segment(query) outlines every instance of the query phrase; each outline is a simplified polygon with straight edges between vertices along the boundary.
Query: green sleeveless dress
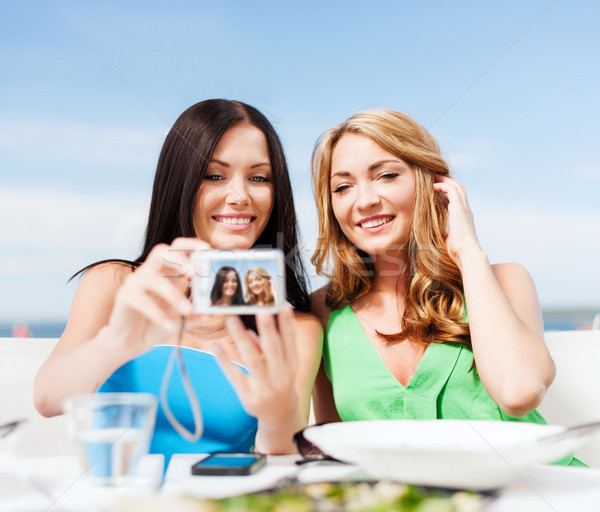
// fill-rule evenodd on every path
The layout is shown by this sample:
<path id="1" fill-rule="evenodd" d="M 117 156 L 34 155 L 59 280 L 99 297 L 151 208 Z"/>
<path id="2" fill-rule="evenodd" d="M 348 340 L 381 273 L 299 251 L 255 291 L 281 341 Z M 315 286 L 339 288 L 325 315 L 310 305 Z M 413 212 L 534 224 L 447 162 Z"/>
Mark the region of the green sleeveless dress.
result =
<path id="1" fill-rule="evenodd" d="M 399 383 L 383 362 L 369 340 L 350 305 L 331 312 L 325 337 L 324 352 L 324 369 L 332 385 L 334 401 L 341 421 L 393 419 L 456 419 L 521 421 L 545 424 L 545 420 L 537 410 L 519 418 L 510 417 L 504 414 L 485 389 L 475 370 L 471 370 L 473 359 L 473 352 L 465 345 L 433 343 L 429 345 L 407 387 Z M 557 463 L 579 466 L 586 466 L 572 456 Z"/>

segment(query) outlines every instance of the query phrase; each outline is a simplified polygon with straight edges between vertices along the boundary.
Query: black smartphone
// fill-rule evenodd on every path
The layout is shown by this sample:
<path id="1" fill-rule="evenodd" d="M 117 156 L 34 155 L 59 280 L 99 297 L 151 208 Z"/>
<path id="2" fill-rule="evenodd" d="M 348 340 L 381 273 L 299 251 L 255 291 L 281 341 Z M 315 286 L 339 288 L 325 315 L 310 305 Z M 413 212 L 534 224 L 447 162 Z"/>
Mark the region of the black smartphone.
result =
<path id="1" fill-rule="evenodd" d="M 266 464 L 266 458 L 264 454 L 244 453 L 215 453 L 191 466 L 191 475 L 220 476 L 236 476 L 249 475 L 254 473 Z"/>

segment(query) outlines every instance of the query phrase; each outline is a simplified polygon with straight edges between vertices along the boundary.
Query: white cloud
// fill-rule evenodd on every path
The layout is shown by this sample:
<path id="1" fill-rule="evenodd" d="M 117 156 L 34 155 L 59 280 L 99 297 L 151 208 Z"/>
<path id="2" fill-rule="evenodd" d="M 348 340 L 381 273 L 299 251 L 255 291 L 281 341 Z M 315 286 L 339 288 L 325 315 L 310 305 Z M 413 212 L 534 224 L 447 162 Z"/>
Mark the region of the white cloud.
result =
<path id="1" fill-rule="evenodd" d="M 0 235 L 0 245 L 17 250 L 36 248 L 40 252 L 49 247 L 70 250 L 76 247 L 112 250 L 137 248 L 145 226 L 148 198 L 140 196 L 121 196 L 114 194 L 97 194 L 0 187 L 0 216 L 3 220 Z"/>
<path id="2" fill-rule="evenodd" d="M 452 171 L 459 173 L 467 173 L 476 172 L 480 173 L 484 170 L 489 168 L 497 162 L 502 152 L 502 143 L 496 139 L 481 137 L 474 137 L 457 140 L 451 140 L 446 144 L 450 151 L 444 152 L 444 156 L 448 162 Z M 444 150 L 444 144 L 441 149 Z"/>
<path id="3" fill-rule="evenodd" d="M 112 257 L 133 258 L 138 255 L 147 217 L 147 197 L 81 193 L 0 187 L 0 218 L 2 222 L 0 233 L 0 280 L 2 287 L 0 298 L 0 319 L 12 321 L 19 318 L 28 320 L 66 318 L 69 307 L 76 285 L 66 285 L 67 279 L 76 271 L 84 266 L 97 260 Z"/>
<path id="4" fill-rule="evenodd" d="M 600 213 L 581 212 L 573 210 L 549 210 L 521 207 L 504 207 L 489 203 L 475 205 L 478 234 L 482 245 L 492 262 L 514 261 L 523 264 L 534 277 L 542 305 L 547 307 L 582 306 L 600 307 L 600 267 L 597 256 L 600 252 Z"/>
<path id="5" fill-rule="evenodd" d="M 30 119 L 7 122 L 0 122 L 0 149 L 4 154 L 4 158 L 10 158 L 20 163 L 32 163 L 76 165 L 84 168 L 139 171 L 148 171 L 154 169 L 158 153 L 168 127 L 151 127 L 103 125 L 75 122 Z"/>
<path id="6" fill-rule="evenodd" d="M 600 183 L 600 167 L 595 163 L 583 166 L 577 166 L 570 170 L 571 175 L 576 176 L 581 182 L 587 183 L 591 185 Z M 598 208 L 600 209 L 600 205 Z"/>

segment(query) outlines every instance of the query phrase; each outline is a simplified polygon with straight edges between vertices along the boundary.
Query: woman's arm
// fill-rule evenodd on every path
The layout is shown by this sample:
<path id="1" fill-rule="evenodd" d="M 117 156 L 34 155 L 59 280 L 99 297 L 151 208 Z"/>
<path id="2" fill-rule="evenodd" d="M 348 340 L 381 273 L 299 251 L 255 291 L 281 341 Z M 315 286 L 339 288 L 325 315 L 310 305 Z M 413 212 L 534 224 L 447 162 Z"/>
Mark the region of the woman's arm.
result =
<path id="1" fill-rule="evenodd" d="M 105 264 L 92 268 L 86 273 L 75 294 L 66 328 L 57 345 L 36 376 L 34 391 L 34 404 L 43 416 L 53 416 L 62 413 L 62 402 L 69 394 L 93 392 L 120 366 L 156 344 L 166 340 L 175 332 L 178 317 L 191 314 L 191 306 L 185 298 L 181 285 L 181 279 L 187 279 L 186 269 L 191 275 L 189 256 L 190 251 L 206 248 L 206 244 L 196 240 L 177 239 L 171 246 L 161 245 L 152 250 L 145 263 L 132 273 L 128 267 L 116 264 Z"/>
<path id="2" fill-rule="evenodd" d="M 474 356 L 479 375 L 485 388 L 504 413 L 513 417 L 520 417 L 534 410 L 541 402 L 555 375 L 555 367 L 543 340 L 543 322 L 534 283 L 526 270 L 518 264 L 508 264 L 491 266 L 477 239 L 473 219 L 464 187 L 451 178 L 438 176 L 434 189 L 446 193 L 449 200 L 449 212 L 447 245 L 450 255 L 456 262 L 462 274 Z"/>
<path id="3" fill-rule="evenodd" d="M 66 328 L 52 353 L 41 367 L 36 377 L 34 391 L 34 404 L 41 414 L 47 417 L 62 414 L 62 403 L 65 397 L 74 393 L 94 392 L 124 361 L 118 348 L 118 335 L 107 326 L 116 293 L 126 274 L 132 272 L 128 267 L 114 263 L 108 263 L 90 269 L 84 276 L 74 296 Z"/>
<path id="4" fill-rule="evenodd" d="M 337 422 L 341 421 L 334 402 L 332 386 L 325 372 L 323 358 L 321 357 L 320 365 L 315 382 L 312 397 L 316 424 L 331 422 Z M 325 304 L 325 298 L 326 286 L 314 292 L 311 296 L 311 311 L 320 320 L 324 333 L 328 324 L 330 311 Z"/>
<path id="5" fill-rule="evenodd" d="M 313 390 L 313 405 L 315 417 L 315 423 L 318 424 L 341 421 L 341 420 L 337 411 L 333 397 L 332 385 L 325 373 L 323 366 L 323 362 L 322 361 L 318 372 Z"/>
<path id="6" fill-rule="evenodd" d="M 310 413 L 311 397 L 322 355 L 323 331 L 321 324 L 318 319 L 311 315 L 305 313 L 295 312 L 296 337 L 296 341 L 299 365 L 296 380 L 296 392 L 304 421 L 304 427 L 308 424 Z"/>
<path id="7" fill-rule="evenodd" d="M 474 355 L 479 375 L 487 391 L 506 414 L 513 417 L 520 417 L 534 410 L 542 401 L 555 376 L 555 366 L 543 340 L 543 323 L 539 303 L 533 282 L 527 271 L 522 266 L 515 264 L 489 265 L 485 254 L 473 252 L 462 256 L 463 280 Z"/>

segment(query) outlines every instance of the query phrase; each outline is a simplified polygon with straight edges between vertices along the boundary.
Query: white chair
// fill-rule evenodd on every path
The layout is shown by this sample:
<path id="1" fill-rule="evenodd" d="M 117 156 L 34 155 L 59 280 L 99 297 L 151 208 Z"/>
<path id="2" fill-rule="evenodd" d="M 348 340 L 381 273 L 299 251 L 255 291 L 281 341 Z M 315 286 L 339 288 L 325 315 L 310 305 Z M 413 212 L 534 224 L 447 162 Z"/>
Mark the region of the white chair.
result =
<path id="1" fill-rule="evenodd" d="M 600 330 L 579 330 L 577 331 L 550 331 L 545 333 L 545 340 L 556 366 L 556 377 L 539 409 L 549 423 L 570 426 L 600 420 Z M 600 434 L 596 434 L 589 442 L 574 454 L 587 464 L 596 468 L 600 467 Z"/>
<path id="2" fill-rule="evenodd" d="M 21 456 L 42 456 L 71 455 L 75 453 L 73 445 L 68 439 L 66 430 L 65 417 L 45 418 L 38 413 L 33 404 L 33 388 L 35 375 L 56 344 L 57 339 L 13 338 L 0 338 L 0 424 L 17 419 L 24 418 L 28 420 L 13 434 L 16 438 L 14 450 Z"/>
<path id="3" fill-rule="evenodd" d="M 74 454 L 74 449 L 67 437 L 65 420 L 63 416 L 48 419 L 41 416 L 35 409 L 33 403 L 33 386 L 35 375 L 56 344 L 57 339 L 34 339 L 0 338 L 0 424 L 19 418 L 28 418 L 27 422 L 21 427 L 21 436 L 16 447 L 16 452 L 23 456 L 57 455 Z M 556 378 L 539 409 L 549 423 L 568 426 L 600 420 L 600 330 L 583 330 L 581 331 L 545 332 L 545 340 L 556 365 L 557 371 Z M 588 465 L 600 468 L 600 434 L 598 434 L 577 452 L 577 456 Z"/>

